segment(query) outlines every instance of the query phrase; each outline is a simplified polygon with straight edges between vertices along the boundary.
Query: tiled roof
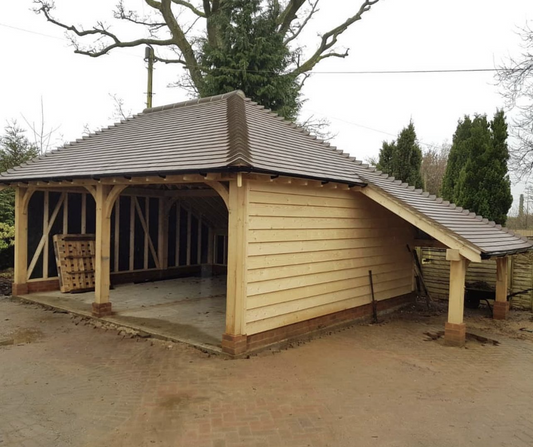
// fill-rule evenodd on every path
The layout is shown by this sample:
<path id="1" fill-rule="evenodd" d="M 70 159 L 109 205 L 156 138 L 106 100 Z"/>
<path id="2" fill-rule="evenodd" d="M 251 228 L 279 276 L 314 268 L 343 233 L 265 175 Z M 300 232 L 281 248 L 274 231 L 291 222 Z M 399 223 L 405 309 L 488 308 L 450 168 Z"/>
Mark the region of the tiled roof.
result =
<path id="1" fill-rule="evenodd" d="M 245 98 L 241 91 L 149 109 L 142 113 L 48 153 L 30 162 L 0 175 L 0 182 L 16 181 L 65 179 L 127 175 L 194 173 L 233 169 L 291 175 L 328 181 L 338 181 L 356 184 L 361 182 L 356 176 L 353 162 L 354 158 L 326 145 L 302 129 Z"/>
<path id="2" fill-rule="evenodd" d="M 191 173 L 236 170 L 277 174 L 362 185 L 372 185 L 414 213 L 422 216 L 441 229 L 449 232 L 487 257 L 525 251 L 532 248 L 531 242 L 493 223 L 381 173 L 363 164 L 344 152 L 316 139 L 304 130 L 245 98 L 241 91 L 149 109 L 127 120 L 78 140 L 0 175 L 0 183 L 23 181 L 152 174 Z"/>
<path id="3" fill-rule="evenodd" d="M 439 228 L 448 231 L 467 244 L 478 249 L 482 257 L 486 257 L 523 252 L 533 248 L 532 242 L 526 238 L 519 235 L 476 214 L 435 196 L 388 176 L 358 161 L 357 175 L 368 184 L 378 188 L 384 193 L 415 213 L 426 218 Z"/>

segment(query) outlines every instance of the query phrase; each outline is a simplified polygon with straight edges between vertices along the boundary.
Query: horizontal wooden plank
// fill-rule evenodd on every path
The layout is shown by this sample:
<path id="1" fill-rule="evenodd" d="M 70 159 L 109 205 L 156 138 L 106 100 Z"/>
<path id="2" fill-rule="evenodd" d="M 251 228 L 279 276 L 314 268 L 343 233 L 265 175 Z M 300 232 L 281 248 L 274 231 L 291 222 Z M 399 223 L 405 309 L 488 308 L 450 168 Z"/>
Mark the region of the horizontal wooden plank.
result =
<path id="1" fill-rule="evenodd" d="M 266 255 L 270 255 L 286 253 L 313 252 L 318 251 L 354 248 L 397 246 L 400 244 L 405 244 L 409 241 L 393 236 L 378 238 L 350 239 L 313 241 L 279 242 L 255 243 L 248 244 L 248 256 Z"/>
<path id="2" fill-rule="evenodd" d="M 307 217 L 318 218 L 322 217 L 337 218 L 387 218 L 393 221 L 400 221 L 400 219 L 388 213 L 377 213 L 367 209 L 327 207 L 317 207 L 294 205 L 285 205 L 263 204 L 252 203 L 248 206 L 250 216 L 288 217 Z"/>
<path id="3" fill-rule="evenodd" d="M 261 216 L 249 216 L 249 229 L 253 230 L 258 229 L 312 229 L 343 228 L 353 228 L 358 229 L 369 228 L 385 228 L 398 226 L 399 219 L 383 218 L 345 218 L 323 217 L 301 217 L 297 218 L 291 217 Z"/>
<path id="4" fill-rule="evenodd" d="M 296 194 L 293 192 L 276 192 L 250 191 L 249 197 L 250 203 L 257 204 L 297 205 L 303 206 L 322 207 L 352 208 L 365 209 L 367 202 L 361 200 L 354 194 L 346 198 L 335 196 L 326 197 L 318 195 L 302 194 Z"/>
<path id="5" fill-rule="evenodd" d="M 363 278 L 367 283 L 369 280 L 369 268 L 363 267 L 355 268 L 339 269 L 311 274 L 306 274 L 283 278 L 279 278 L 267 281 L 253 282 L 248 284 L 248 295 L 249 299 L 253 296 L 294 289 L 319 284 L 324 284 L 339 281 L 339 280 Z M 402 278 L 408 276 L 412 276 L 412 265 L 406 265 L 387 264 L 372 267 L 373 277 L 375 283 L 392 279 Z"/>
<path id="6" fill-rule="evenodd" d="M 271 318 L 254 321 L 247 320 L 246 330 L 249 335 L 295 323 L 317 317 L 359 306 L 370 302 L 370 298 L 367 293 L 367 296 L 361 295 L 355 297 L 340 301 L 331 302 L 327 304 L 315 307 L 304 309 L 300 311 L 281 315 Z M 399 296 L 410 292 L 410 285 L 397 285 L 390 289 L 376 293 L 376 299 L 381 300 Z"/>
<path id="7" fill-rule="evenodd" d="M 284 290 L 276 291 L 248 297 L 248 308 L 251 309 L 262 307 L 269 307 L 273 305 L 277 305 L 314 296 L 320 296 L 330 294 L 334 294 L 339 291 L 364 287 L 364 293 L 370 294 L 370 284 L 368 275 L 364 276 L 344 279 L 322 283 L 315 284 Z M 375 277 L 374 282 L 375 291 L 382 290 L 385 284 L 391 281 L 398 281 L 398 283 L 407 282 L 412 286 L 412 276 L 411 271 L 398 271 L 400 272 L 389 273 L 387 277 L 380 279 Z"/>
<path id="8" fill-rule="evenodd" d="M 249 231 L 248 241 L 252 243 L 257 242 L 272 242 L 295 241 L 329 240 L 340 239 L 379 238 L 389 236 L 392 232 L 397 237 L 403 237 L 408 238 L 412 237 L 412 232 L 404 226 L 400 227 L 393 227 L 377 229 L 376 228 L 364 229 L 295 229 L 255 230 Z"/>
<path id="9" fill-rule="evenodd" d="M 352 249 L 348 248 L 321 251 L 317 251 L 309 253 L 304 252 L 298 253 L 271 254 L 267 255 L 249 256 L 247 265 L 249 270 L 259 269 L 274 268 L 287 266 L 311 264 L 315 262 L 320 262 L 350 259 L 357 259 L 375 256 L 401 256 L 408 252 L 406 246 L 402 244 L 388 245 L 389 246 L 376 247 L 356 248 Z"/>
<path id="10" fill-rule="evenodd" d="M 410 255 L 407 251 L 399 253 L 391 253 L 388 251 L 386 255 L 362 257 L 342 259 L 335 258 L 330 260 L 315 262 L 305 262 L 301 264 L 286 265 L 277 267 L 263 268 L 248 270 L 248 283 L 263 281 L 273 280 L 301 275 L 311 274 L 353 268 L 363 268 L 367 270 L 379 265 L 405 265 L 410 263 L 411 259 Z M 331 256 L 335 256 L 334 252 Z"/>

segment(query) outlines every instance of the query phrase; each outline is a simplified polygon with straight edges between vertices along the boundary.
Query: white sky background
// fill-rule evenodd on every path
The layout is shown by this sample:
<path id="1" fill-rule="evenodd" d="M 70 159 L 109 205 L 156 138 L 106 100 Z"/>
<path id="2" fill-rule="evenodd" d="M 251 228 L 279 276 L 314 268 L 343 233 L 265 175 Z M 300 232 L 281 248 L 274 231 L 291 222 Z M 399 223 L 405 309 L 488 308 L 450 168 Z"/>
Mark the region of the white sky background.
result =
<path id="1" fill-rule="evenodd" d="M 376 156 L 384 139 L 391 140 L 412 118 L 421 144 L 438 145 L 451 140 L 458 121 L 464 114 L 487 113 L 491 118 L 497 107 L 504 105 L 492 73 L 355 75 L 351 74 L 321 74 L 317 72 L 346 71 L 493 68 L 510 56 L 520 54 L 520 39 L 516 31 L 533 17 L 533 2 L 529 0 L 383 0 L 340 37 L 340 48 L 351 48 L 347 59 L 328 59 L 318 65 L 313 76 L 306 82 L 303 93 L 307 100 L 302 111 L 302 118 L 312 115 L 329 119 L 331 131 L 337 135 L 333 143 L 360 159 Z M 140 113 L 145 105 L 146 79 L 143 47 L 115 50 L 110 55 L 95 59 L 74 54 L 62 31 L 31 11 L 32 0 L 0 1 L 1 78 L 3 89 L 0 101 L 0 125 L 14 118 L 24 126 L 23 115 L 31 122 L 40 123 L 40 100 L 44 100 L 46 128 L 59 127 L 58 142 L 80 138 L 85 124 L 93 129 L 110 124 L 114 106 L 109 94 L 123 98 L 127 109 Z M 112 22 L 112 0 L 75 1 L 58 0 L 55 15 L 66 22 L 91 26 L 96 19 Z M 323 0 L 320 12 L 301 41 L 311 53 L 318 42 L 317 31 L 325 31 L 338 24 L 359 7 L 360 0 Z M 157 63 L 154 77 L 154 106 L 181 101 L 188 98 L 187 92 L 166 86 L 177 79 L 182 70 L 179 66 Z M 131 7 L 143 8 L 144 0 L 130 0 Z M 116 24 L 113 29 L 118 35 L 125 29 Z M 512 190 L 516 195 L 523 188 L 519 185 Z"/>

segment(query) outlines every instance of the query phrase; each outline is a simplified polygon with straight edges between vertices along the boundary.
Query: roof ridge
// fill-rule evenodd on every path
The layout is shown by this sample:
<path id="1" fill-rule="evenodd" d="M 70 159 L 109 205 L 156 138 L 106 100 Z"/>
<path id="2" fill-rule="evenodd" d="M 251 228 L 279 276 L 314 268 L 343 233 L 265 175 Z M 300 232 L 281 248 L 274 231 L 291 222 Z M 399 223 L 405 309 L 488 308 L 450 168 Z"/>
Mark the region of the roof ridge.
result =
<path id="1" fill-rule="evenodd" d="M 252 157 L 250 150 L 247 117 L 244 103 L 245 99 L 244 95 L 240 92 L 226 97 L 226 116 L 228 128 L 228 133 L 229 147 L 227 157 L 229 166 L 251 166 Z"/>
<path id="2" fill-rule="evenodd" d="M 235 96 L 239 96 L 243 99 L 247 99 L 244 93 L 240 90 L 234 90 L 234 91 L 226 93 L 208 97 L 198 98 L 170 104 L 155 107 L 151 108 L 145 108 L 142 113 L 146 114 L 151 113 L 178 108 L 194 105 L 224 100 Z"/>

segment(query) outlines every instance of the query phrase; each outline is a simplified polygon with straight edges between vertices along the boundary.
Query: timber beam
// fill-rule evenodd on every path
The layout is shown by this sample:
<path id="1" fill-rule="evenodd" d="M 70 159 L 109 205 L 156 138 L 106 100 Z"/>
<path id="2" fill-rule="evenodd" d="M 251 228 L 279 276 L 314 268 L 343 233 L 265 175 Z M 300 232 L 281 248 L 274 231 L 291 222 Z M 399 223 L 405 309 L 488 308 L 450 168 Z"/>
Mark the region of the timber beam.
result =
<path id="1" fill-rule="evenodd" d="M 217 173 L 176 175 L 122 176 L 98 178 L 74 179 L 50 181 L 39 180 L 24 182 L 17 181 L 9 184 L 0 185 L 1 188 L 12 187 L 31 187 L 43 190 L 84 187 L 89 186 L 95 186 L 99 184 L 106 185 L 126 185 L 130 186 L 153 185 L 170 185 L 202 183 L 217 182 L 224 182 L 236 180 L 243 182 L 241 180 L 256 181 L 285 184 L 294 184 L 302 186 L 310 186 L 328 189 L 355 190 L 361 190 L 361 187 L 336 182 L 299 178 L 288 176 L 257 173 L 242 173 Z"/>
<path id="2" fill-rule="evenodd" d="M 444 228 L 440 226 L 423 215 L 411 209 L 385 193 L 370 186 L 357 190 L 361 193 L 424 232 L 451 249 L 458 250 L 463 257 L 473 262 L 481 262 L 481 255 L 480 251 L 469 245 L 464 241 L 456 237 Z"/>

